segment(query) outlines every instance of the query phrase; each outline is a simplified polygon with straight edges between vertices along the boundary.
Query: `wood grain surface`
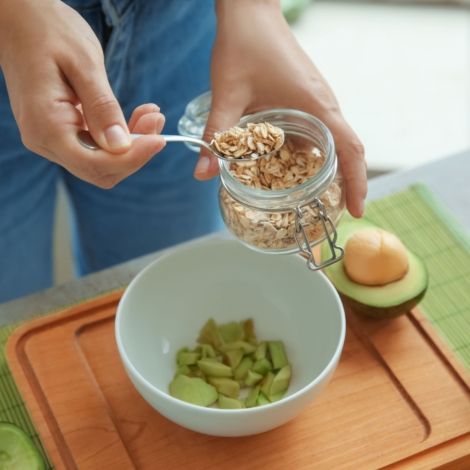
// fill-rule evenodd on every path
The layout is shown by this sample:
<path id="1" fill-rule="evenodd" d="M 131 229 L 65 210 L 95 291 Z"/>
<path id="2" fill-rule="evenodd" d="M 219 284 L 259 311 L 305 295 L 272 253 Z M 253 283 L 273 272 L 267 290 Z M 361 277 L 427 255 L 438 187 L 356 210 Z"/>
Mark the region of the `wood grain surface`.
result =
<path id="1" fill-rule="evenodd" d="M 114 316 L 122 291 L 22 325 L 14 332 L 7 345 L 7 358 L 16 382 L 56 469 L 144 470 L 167 469 L 175 470 L 230 469 L 361 469 L 470 469 L 470 376 L 418 310 L 392 321 L 368 321 L 347 310 L 347 336 L 340 363 L 327 389 L 306 411 L 284 426 L 260 435 L 241 438 L 218 438 L 195 433 L 170 422 L 147 404 L 130 382 L 121 363 L 114 338 Z"/>

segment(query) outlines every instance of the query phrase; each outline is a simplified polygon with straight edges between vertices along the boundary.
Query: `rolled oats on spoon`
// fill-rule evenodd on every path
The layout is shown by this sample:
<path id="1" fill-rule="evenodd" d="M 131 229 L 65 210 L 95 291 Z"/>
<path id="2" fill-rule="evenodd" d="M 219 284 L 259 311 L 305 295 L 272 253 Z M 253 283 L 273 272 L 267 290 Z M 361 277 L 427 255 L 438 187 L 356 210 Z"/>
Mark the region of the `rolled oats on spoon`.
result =
<path id="1" fill-rule="evenodd" d="M 246 130 L 239 127 L 234 127 L 223 133 L 215 133 L 212 143 L 219 152 L 231 159 L 242 159 L 253 160 L 270 155 L 280 149 L 284 142 L 284 134 L 283 130 L 268 123 L 248 123 Z"/>

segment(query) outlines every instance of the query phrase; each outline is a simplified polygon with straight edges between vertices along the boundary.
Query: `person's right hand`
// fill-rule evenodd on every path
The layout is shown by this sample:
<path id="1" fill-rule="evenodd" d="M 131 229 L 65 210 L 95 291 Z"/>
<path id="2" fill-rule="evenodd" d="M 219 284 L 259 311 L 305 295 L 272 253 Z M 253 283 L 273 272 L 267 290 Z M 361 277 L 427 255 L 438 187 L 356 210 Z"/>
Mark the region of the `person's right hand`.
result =
<path id="1" fill-rule="evenodd" d="M 21 133 L 23 143 L 30 150 L 64 167 L 79 178 L 103 188 L 110 188 L 126 177 L 135 172 L 164 147 L 165 142 L 158 134 L 163 129 L 164 118 L 157 106 L 150 104 L 141 106 L 135 110 L 128 127 L 120 107 L 110 87 L 105 69 L 103 51 L 97 38 L 85 20 L 71 8 L 56 0 L 0 0 L 0 62 L 5 78 L 13 112 Z M 88 128 L 94 139 L 103 150 L 88 150 L 77 141 L 77 131 Z M 136 133 L 152 134 L 131 141 L 128 129 Z"/>

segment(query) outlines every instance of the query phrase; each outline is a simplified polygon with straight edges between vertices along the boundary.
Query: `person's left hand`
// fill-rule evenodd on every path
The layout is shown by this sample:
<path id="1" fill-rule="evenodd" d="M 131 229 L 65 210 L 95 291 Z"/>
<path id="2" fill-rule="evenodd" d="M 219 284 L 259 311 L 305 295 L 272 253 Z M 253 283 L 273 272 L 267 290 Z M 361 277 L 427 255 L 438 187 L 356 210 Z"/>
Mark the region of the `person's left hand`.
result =
<path id="1" fill-rule="evenodd" d="M 212 57 L 211 70 L 212 105 L 203 140 L 211 141 L 214 133 L 227 130 L 238 122 L 242 116 L 267 109 L 287 108 L 305 111 L 320 119 L 330 130 L 334 138 L 337 154 L 345 176 L 347 209 L 355 217 L 362 217 L 367 190 L 366 169 L 362 144 L 344 119 L 332 90 L 315 66 L 296 41 L 282 14 L 279 0 L 217 0 L 216 9 L 218 21 L 218 29 Z M 217 158 L 202 150 L 194 176 L 202 181 L 216 176 L 219 170 Z"/>

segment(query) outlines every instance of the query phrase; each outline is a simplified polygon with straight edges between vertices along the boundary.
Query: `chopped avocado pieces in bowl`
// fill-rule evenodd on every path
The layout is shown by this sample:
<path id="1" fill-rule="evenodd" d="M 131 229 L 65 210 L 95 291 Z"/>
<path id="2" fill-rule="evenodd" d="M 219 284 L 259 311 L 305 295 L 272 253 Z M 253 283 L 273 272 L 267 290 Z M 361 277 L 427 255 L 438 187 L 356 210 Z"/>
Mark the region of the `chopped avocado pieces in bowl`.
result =
<path id="1" fill-rule="evenodd" d="M 198 341 L 201 345 L 192 350 L 186 347 L 179 350 L 176 355 L 176 370 L 175 375 L 169 386 L 169 394 L 173 397 L 191 404 L 207 407 L 217 403 L 219 409 L 242 409 L 265 405 L 278 401 L 286 394 L 291 378 L 291 366 L 288 361 L 283 341 L 278 340 L 258 342 L 254 329 L 254 324 L 252 318 L 242 322 L 231 322 L 217 326 L 213 319 L 209 319 L 200 331 Z M 240 400 L 240 390 L 247 389 L 246 399 Z"/>
<path id="2" fill-rule="evenodd" d="M 338 228 L 338 238 L 337 243 L 345 248 L 346 254 L 344 259 L 326 268 L 325 273 L 337 290 L 343 300 L 347 304 L 357 313 L 377 319 L 388 319 L 397 317 L 409 311 L 419 303 L 424 296 L 429 282 L 426 268 L 422 260 L 404 246 L 407 257 L 407 266 L 406 273 L 399 279 L 382 284 L 373 285 L 357 282 L 350 277 L 346 264 L 348 260 L 348 243 L 356 234 L 363 234 L 367 230 L 373 233 L 373 229 L 380 230 L 377 226 L 364 218 L 341 224 Z M 380 268 L 381 276 L 387 273 L 387 263 L 389 259 L 393 259 L 393 249 L 390 245 L 388 236 L 382 240 L 376 233 L 369 246 L 365 242 L 362 248 L 362 262 L 360 257 L 349 256 L 357 263 L 363 262 L 362 266 L 354 266 L 350 273 L 363 271 L 363 277 L 369 279 L 375 278 L 372 270 Z M 322 256 L 325 260 L 329 255 L 328 246 L 323 243 L 322 250 Z M 373 251 L 374 259 L 368 263 L 367 255 Z M 367 241 L 367 236 L 361 238 Z"/>

